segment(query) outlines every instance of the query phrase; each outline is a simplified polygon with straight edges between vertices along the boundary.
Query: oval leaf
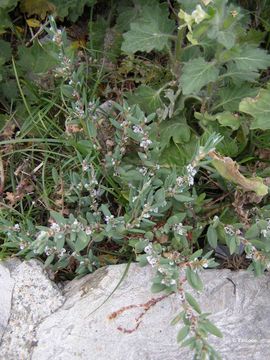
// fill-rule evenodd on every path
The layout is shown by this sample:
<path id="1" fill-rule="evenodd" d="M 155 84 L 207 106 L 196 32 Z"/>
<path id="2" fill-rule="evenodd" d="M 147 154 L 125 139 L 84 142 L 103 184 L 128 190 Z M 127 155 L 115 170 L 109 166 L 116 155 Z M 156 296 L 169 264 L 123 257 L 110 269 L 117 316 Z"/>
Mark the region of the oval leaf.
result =
<path id="1" fill-rule="evenodd" d="M 189 327 L 187 326 L 185 326 L 178 332 L 177 337 L 177 342 L 179 343 L 185 339 L 189 333 Z"/>

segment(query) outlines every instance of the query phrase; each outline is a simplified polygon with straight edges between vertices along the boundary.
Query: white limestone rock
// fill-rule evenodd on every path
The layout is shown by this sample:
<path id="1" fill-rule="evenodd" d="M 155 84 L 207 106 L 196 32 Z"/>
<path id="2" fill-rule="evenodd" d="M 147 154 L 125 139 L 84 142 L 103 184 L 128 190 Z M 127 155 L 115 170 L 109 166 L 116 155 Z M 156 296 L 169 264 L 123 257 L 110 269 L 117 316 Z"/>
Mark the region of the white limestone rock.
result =
<path id="1" fill-rule="evenodd" d="M 0 358 L 4 360 L 29 360 L 33 349 L 37 345 L 36 328 L 41 321 L 59 308 L 64 303 L 64 298 L 61 294 L 60 290 L 49 280 L 43 270 L 42 264 L 36 261 L 32 260 L 27 262 L 23 262 L 11 270 L 11 275 L 15 283 L 13 291 L 11 313 L 8 324 L 3 335 L 0 347 Z"/>
<path id="2" fill-rule="evenodd" d="M 125 269 L 125 265 L 112 266 L 98 270 L 95 274 L 87 276 L 81 280 L 71 282 L 65 289 L 66 302 L 60 309 L 42 322 L 37 330 L 38 343 L 32 354 L 32 360 L 72 360 L 76 359 L 87 360 L 167 360 L 192 359 L 192 355 L 189 350 L 179 348 L 176 342 L 177 327 L 171 326 L 170 322 L 179 311 L 180 305 L 177 295 L 173 295 L 158 303 L 145 315 L 139 328 L 130 334 L 119 331 L 116 327 L 120 326 L 130 329 L 135 325 L 134 320 L 141 311 L 137 308 L 125 312 L 118 318 L 114 320 L 107 319 L 111 313 L 131 304 L 141 304 L 158 295 L 150 293 L 150 280 L 153 272 L 149 267 L 141 268 L 137 265 L 133 264 L 129 270 L 128 275 L 120 286 L 107 301 L 106 300 L 117 285 Z M 254 279 L 254 275 L 243 271 L 238 273 L 227 270 L 208 270 L 203 272 L 202 277 L 205 287 L 204 293 L 198 298 L 204 312 L 213 312 L 211 318 L 224 334 L 224 339 L 212 337 L 210 342 L 219 350 L 224 360 L 253 360 L 270 359 L 270 302 L 269 274 Z M 236 289 L 228 278 L 236 284 Z M 105 301 L 101 308 L 97 307 Z"/>
<path id="3" fill-rule="evenodd" d="M 0 264 L 0 317 L 0 342 L 3 335 L 7 325 L 10 316 L 11 306 L 12 294 L 14 285 L 14 281 L 11 276 L 10 273 L 9 269 L 6 267 L 1 263 Z"/>
<path id="4" fill-rule="evenodd" d="M 130 305 L 138 305 L 163 295 L 149 292 L 153 271 L 150 267 L 140 268 L 137 264 L 132 264 L 126 277 L 117 290 L 113 292 L 125 270 L 125 265 L 109 266 L 79 280 L 75 280 L 67 284 L 62 292 L 49 280 L 40 263 L 33 261 L 21 263 L 10 269 L 11 278 L 5 268 L 0 267 L 0 282 L 7 293 L 1 299 L 1 310 L 6 307 L 5 313 L 9 313 L 12 288 L 14 285 L 11 313 L 7 327 L 8 315 L 0 317 L 3 334 L 0 349 L 0 360 L 149 360 L 192 360 L 192 353 L 187 349 L 180 349 L 176 342 L 177 326 L 171 326 L 170 322 L 180 310 L 180 302 L 177 295 L 171 295 L 150 308 L 137 330 L 130 333 L 122 333 L 117 327 L 132 329 L 135 325 L 135 319 L 142 312 L 140 307 L 132 308 L 110 321 L 109 317 L 113 312 Z M 270 359 L 270 280 L 269 273 L 257 279 L 251 274 L 244 271 L 234 272 L 227 270 L 206 270 L 201 274 L 205 287 L 202 295 L 195 294 L 204 312 L 212 312 L 211 319 L 225 335 L 223 339 L 211 337 L 210 341 L 219 352 L 224 360 L 253 360 Z"/>

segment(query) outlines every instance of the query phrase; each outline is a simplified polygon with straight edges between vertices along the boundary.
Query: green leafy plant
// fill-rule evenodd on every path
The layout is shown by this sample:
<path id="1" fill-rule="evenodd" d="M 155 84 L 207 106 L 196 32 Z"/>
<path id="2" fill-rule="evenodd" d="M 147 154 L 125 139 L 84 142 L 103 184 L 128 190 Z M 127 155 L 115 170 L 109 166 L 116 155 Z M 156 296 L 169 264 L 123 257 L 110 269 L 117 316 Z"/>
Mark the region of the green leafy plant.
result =
<path id="1" fill-rule="evenodd" d="M 134 260 L 143 266 L 150 264 L 156 271 L 152 286 L 153 292 L 177 293 L 182 304 L 180 313 L 172 320 L 172 324 L 183 323 L 176 338 L 179 343 L 194 350 L 194 359 L 221 358 L 206 340 L 208 335 L 222 336 L 189 291 L 189 286 L 198 292 L 204 288 L 199 274 L 203 269 L 217 266 L 215 255 L 219 246 L 225 247 L 229 254 L 245 254 L 250 267 L 258 276 L 270 267 L 270 215 L 267 203 L 269 167 L 265 155 L 270 148 L 269 138 L 268 101 L 269 95 L 268 70 L 270 59 L 264 40 L 268 37 L 264 22 L 264 31 L 250 27 L 254 15 L 227 0 L 177 1 L 173 5 L 155 0 L 142 1 L 114 1 L 100 13 L 95 1 L 68 2 L 57 12 L 60 18 L 68 17 L 75 21 L 85 5 L 92 7 L 88 26 L 90 35 L 87 45 L 74 47 L 65 29 L 59 27 L 53 17 L 43 23 L 35 35 L 31 32 L 31 43 L 20 40 L 13 57 L 7 34 L 0 44 L 5 51 L 1 53 L 3 108 L 0 120 L 2 153 L 0 190 L 3 195 L 0 220 L 1 224 L 2 254 L 14 253 L 27 259 L 39 257 L 59 278 L 81 276 L 103 265 Z M 59 4 L 53 0 L 54 10 L 43 8 L 44 14 L 29 1 L 20 1 L 20 9 L 29 16 L 38 15 L 41 22 L 49 11 L 57 11 Z M 2 8 L 11 28 L 7 12 L 11 16 L 18 2 L 8 2 Z"/>

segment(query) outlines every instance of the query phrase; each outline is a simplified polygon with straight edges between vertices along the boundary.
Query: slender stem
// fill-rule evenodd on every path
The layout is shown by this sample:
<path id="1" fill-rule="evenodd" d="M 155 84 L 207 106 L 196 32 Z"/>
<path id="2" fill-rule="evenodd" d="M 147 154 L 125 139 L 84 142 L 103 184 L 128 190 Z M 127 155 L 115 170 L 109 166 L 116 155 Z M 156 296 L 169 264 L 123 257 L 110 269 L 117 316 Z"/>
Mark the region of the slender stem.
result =
<path id="1" fill-rule="evenodd" d="M 17 71 L 14 59 L 12 56 L 12 63 L 15 76 L 17 84 L 18 87 L 26 109 L 31 119 L 33 120 L 32 114 L 28 105 L 21 86 Z"/>
<path id="2" fill-rule="evenodd" d="M 185 32 L 185 28 L 182 28 L 178 30 L 178 33 L 176 42 L 175 57 L 177 62 L 181 63 L 182 51 L 182 45 L 184 37 Z"/>

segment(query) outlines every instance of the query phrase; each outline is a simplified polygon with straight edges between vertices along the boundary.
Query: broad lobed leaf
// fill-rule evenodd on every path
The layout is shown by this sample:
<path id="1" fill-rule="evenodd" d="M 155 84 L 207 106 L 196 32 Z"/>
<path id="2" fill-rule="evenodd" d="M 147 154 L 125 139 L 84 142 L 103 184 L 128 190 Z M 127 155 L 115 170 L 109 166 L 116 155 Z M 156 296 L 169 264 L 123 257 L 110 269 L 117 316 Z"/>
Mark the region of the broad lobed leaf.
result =
<path id="1" fill-rule="evenodd" d="M 208 84 L 217 80 L 218 79 L 219 71 L 214 62 L 206 62 L 203 57 L 199 57 L 199 58 L 191 60 L 184 65 L 180 79 L 180 83 L 184 94 L 185 95 L 196 93 L 200 91 L 202 87 Z"/>
<path id="2" fill-rule="evenodd" d="M 261 89 L 256 97 L 248 97 L 242 100 L 239 106 L 239 110 L 252 116 L 253 118 L 251 125 L 251 129 L 258 129 L 265 130 L 270 129 L 270 82 L 266 89 Z"/>
<path id="3" fill-rule="evenodd" d="M 142 16 L 136 21 L 130 24 L 130 30 L 123 35 L 124 39 L 122 46 L 122 50 L 126 53 L 135 53 L 138 51 L 144 51 L 149 52 L 153 50 L 161 51 L 167 46 L 169 46 L 169 39 L 172 33 L 175 28 L 174 22 L 168 18 L 168 13 L 164 10 L 162 6 L 157 4 L 153 7 L 147 6 L 144 7 Z"/>

